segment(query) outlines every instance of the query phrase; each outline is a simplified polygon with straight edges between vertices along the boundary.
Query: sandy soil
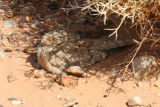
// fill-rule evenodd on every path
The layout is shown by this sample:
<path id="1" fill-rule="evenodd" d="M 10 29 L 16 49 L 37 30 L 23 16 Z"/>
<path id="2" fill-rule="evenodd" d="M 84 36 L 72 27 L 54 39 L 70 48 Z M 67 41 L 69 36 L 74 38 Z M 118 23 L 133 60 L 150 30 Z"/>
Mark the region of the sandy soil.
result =
<path id="1" fill-rule="evenodd" d="M 101 107 L 126 107 L 126 102 L 129 97 L 133 96 L 137 96 L 141 97 L 145 105 L 146 105 L 150 104 L 155 106 L 151 106 L 153 107 L 160 107 L 159 98 L 158 94 L 160 93 L 159 88 L 153 86 L 155 79 L 149 82 L 145 83 L 145 87 L 138 87 L 135 85 L 135 81 L 131 80 L 122 83 L 120 81 L 116 83 L 115 88 L 111 89 L 111 92 L 107 93 L 105 91 L 111 87 L 107 83 L 107 76 L 99 77 L 93 76 L 89 78 L 87 83 L 83 82 L 85 80 L 83 79 L 79 79 L 79 82 L 77 86 L 70 88 L 64 87 L 57 84 L 57 83 L 53 84 L 52 88 L 48 89 L 41 89 L 43 88 L 40 83 L 44 83 L 45 85 L 47 79 L 44 78 L 40 79 L 30 78 L 26 78 L 23 73 L 31 69 L 32 69 L 32 65 L 28 62 L 26 60 L 29 56 L 24 53 L 18 52 L 14 52 L 12 53 L 5 53 L 5 57 L 1 60 L 0 65 L 1 74 L 0 77 L 0 82 L 1 86 L 0 91 L 1 96 L 0 99 L 0 103 L 5 107 L 11 107 L 15 106 L 11 104 L 7 99 L 13 97 L 23 99 L 26 103 L 21 105 L 17 105 L 17 107 L 61 107 L 66 101 L 64 100 L 68 98 L 71 99 L 75 98 L 79 99 L 80 103 L 77 105 L 80 107 L 97 107 L 98 105 Z M 14 83 L 8 83 L 7 76 L 12 73 L 17 79 Z M 61 95 L 61 100 L 57 99 L 56 97 L 57 95 Z M 107 94 L 107 97 L 104 97 L 105 92 Z"/>
<path id="2" fill-rule="evenodd" d="M 0 58 L 0 103 L 5 107 L 14 107 L 12 106 L 21 107 L 61 107 L 66 101 L 66 99 L 72 99 L 76 98 L 79 100 L 78 107 L 127 107 L 126 103 L 128 99 L 132 96 L 138 96 L 142 99 L 143 103 L 149 107 L 160 107 L 160 89 L 154 86 L 156 79 L 154 78 L 143 83 L 144 87 L 138 87 L 135 82 L 132 78 L 124 82 L 118 81 L 112 86 L 107 83 L 108 79 L 108 73 L 113 71 L 122 65 L 122 69 L 129 59 L 133 49 L 135 48 L 135 46 L 131 46 L 112 51 L 114 52 L 105 60 L 90 67 L 86 68 L 86 72 L 90 73 L 90 78 L 79 78 L 78 83 L 75 87 L 65 87 L 53 82 L 53 87 L 44 89 L 44 88 L 49 82 L 50 78 L 39 78 L 25 77 L 24 73 L 33 69 L 38 69 L 33 65 L 37 64 L 36 58 L 36 54 L 24 51 L 29 47 L 35 49 L 37 41 L 39 41 L 44 33 L 48 32 L 54 29 L 61 29 L 67 22 L 66 20 L 61 20 L 65 17 L 64 13 L 58 17 L 62 19 L 57 21 L 49 20 L 43 20 L 46 25 L 41 26 L 36 29 L 26 28 L 17 27 L 16 29 L 9 29 L 1 28 L 5 20 L 12 20 L 19 24 L 26 22 L 30 24 L 37 21 L 43 21 L 36 19 L 32 16 L 32 20 L 27 22 L 26 19 L 27 15 L 24 15 L 20 13 L 14 17 L 6 18 L 0 21 L 1 36 L 3 39 L 3 43 L 0 45 L 3 50 L 5 47 L 12 46 L 11 52 L 4 52 L 4 56 Z M 77 24 L 72 23 L 70 26 L 68 32 L 84 31 L 83 36 L 93 37 L 97 34 L 103 36 L 109 32 L 106 31 L 101 32 L 100 29 L 101 34 L 95 32 L 96 27 L 91 25 Z M 153 52 L 149 47 L 145 47 L 137 54 L 139 55 L 148 53 L 146 54 L 156 55 L 160 55 L 157 47 Z M 24 100 L 25 102 L 24 104 L 16 105 L 11 104 L 8 98 L 18 98 Z M 135 35 L 134 31 L 130 30 L 130 36 L 123 28 L 119 35 L 126 35 L 122 38 L 129 37 L 137 38 Z M 42 12 L 43 15 L 51 13 L 45 8 L 46 2 L 42 5 L 36 4 L 35 7 L 42 6 L 39 9 L 40 13 Z M 7 75 L 13 75 L 17 79 L 13 82 L 8 82 Z M 25 35 L 24 32 L 29 32 L 31 35 Z M 20 33 L 15 36 L 12 36 L 13 33 Z M 58 27 L 52 26 L 57 23 Z M 28 38 L 27 41 L 20 40 Z M 58 99 L 57 96 L 61 96 L 61 99 Z M 14 42 L 10 41 L 10 37 Z M 104 97 L 105 93 L 108 96 Z M 146 49 L 150 50 L 149 53 Z M 33 43 L 35 39 L 36 43 Z M 32 38 L 30 41 L 30 37 Z"/>

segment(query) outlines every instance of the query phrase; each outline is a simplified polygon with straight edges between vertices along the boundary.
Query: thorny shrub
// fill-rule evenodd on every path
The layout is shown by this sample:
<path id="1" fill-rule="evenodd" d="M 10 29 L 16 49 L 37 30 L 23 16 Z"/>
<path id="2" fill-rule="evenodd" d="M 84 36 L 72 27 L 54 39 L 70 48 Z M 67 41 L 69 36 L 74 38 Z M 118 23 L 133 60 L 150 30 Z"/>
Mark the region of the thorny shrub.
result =
<path id="1" fill-rule="evenodd" d="M 111 30 L 114 32 L 109 36 L 115 35 L 115 39 L 117 39 L 118 35 L 118 31 L 126 19 L 129 20 L 132 24 L 132 26 L 130 27 L 136 26 L 137 30 L 140 37 L 142 39 L 145 37 L 154 39 L 155 40 L 159 39 L 160 32 L 160 0 L 86 0 L 85 5 L 82 9 L 83 10 L 90 10 L 97 13 L 98 14 L 93 14 L 96 15 L 103 16 L 104 25 L 109 18 L 112 15 L 116 15 L 118 19 L 119 17 L 121 20 L 121 21 L 118 26 L 114 29 L 104 29 L 107 30 Z"/>

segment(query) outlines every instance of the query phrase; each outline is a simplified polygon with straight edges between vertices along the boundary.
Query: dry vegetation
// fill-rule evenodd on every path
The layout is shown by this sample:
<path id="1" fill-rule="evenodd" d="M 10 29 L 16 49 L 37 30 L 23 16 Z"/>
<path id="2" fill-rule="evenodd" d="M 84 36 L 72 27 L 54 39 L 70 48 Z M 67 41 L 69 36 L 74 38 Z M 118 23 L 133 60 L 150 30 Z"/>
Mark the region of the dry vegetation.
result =
<path id="1" fill-rule="evenodd" d="M 159 24 L 160 18 L 160 1 L 158 0 L 86 0 L 86 3 L 84 8 L 83 6 L 83 10 L 90 10 L 98 13 L 93 15 L 98 15 L 103 17 L 104 24 L 106 24 L 106 22 L 110 17 L 112 15 L 116 15 L 116 17 L 121 19 L 121 21 L 118 26 L 114 29 L 104 29 L 107 30 L 111 30 L 114 32 L 109 36 L 116 34 L 116 38 L 115 36 L 116 40 L 118 36 L 118 31 L 122 25 L 127 19 L 127 23 L 132 23 L 132 26 L 130 27 L 136 26 L 137 30 L 137 34 L 138 32 L 141 39 L 145 37 L 151 37 L 155 40 L 159 39 L 160 31 L 159 33 L 160 28 L 158 24 Z"/>
<path id="2" fill-rule="evenodd" d="M 134 27 L 135 29 L 136 27 L 137 34 L 138 34 L 141 41 L 139 42 L 137 41 L 138 46 L 137 47 L 134 51 L 132 58 L 125 68 L 126 68 L 124 72 L 126 72 L 128 68 L 132 62 L 135 57 L 142 46 L 143 43 L 147 41 L 153 41 L 152 46 L 158 42 L 160 41 L 160 1 L 158 0 L 86 0 L 85 6 L 81 9 L 93 12 L 95 13 L 92 15 L 96 15 L 102 17 L 105 26 L 106 23 L 107 25 L 107 21 L 111 19 L 113 17 L 117 19 L 120 19 L 118 26 L 115 28 L 104 28 L 104 30 L 109 30 L 113 32 L 108 36 L 115 36 L 115 40 L 117 40 L 118 34 L 119 29 L 121 28 L 123 24 L 127 24 L 130 23 L 130 28 Z"/>

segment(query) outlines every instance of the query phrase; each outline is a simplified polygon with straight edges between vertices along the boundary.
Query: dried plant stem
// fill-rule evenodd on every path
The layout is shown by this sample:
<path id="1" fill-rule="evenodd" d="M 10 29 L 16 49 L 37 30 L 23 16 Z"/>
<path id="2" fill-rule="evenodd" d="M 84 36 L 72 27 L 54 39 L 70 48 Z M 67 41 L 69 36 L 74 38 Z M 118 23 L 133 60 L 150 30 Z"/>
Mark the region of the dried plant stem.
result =
<path id="1" fill-rule="evenodd" d="M 143 37 L 142 41 L 138 43 L 138 46 L 132 58 L 128 64 L 127 64 L 123 73 L 122 77 L 123 79 L 124 75 L 127 71 L 130 65 L 133 61 L 138 52 L 142 46 L 142 45 L 147 39 L 147 37 L 152 29 L 153 26 L 151 26 L 149 30 L 148 30 L 146 35 Z"/>
<path id="2" fill-rule="evenodd" d="M 118 31 L 122 25 L 127 15 L 125 15 L 122 19 L 118 27 L 114 29 L 103 29 L 106 30 L 116 30 L 114 32 L 109 35 L 109 37 L 110 37 L 115 34 L 117 34 L 115 36 L 115 40 L 117 40 L 118 35 Z"/>

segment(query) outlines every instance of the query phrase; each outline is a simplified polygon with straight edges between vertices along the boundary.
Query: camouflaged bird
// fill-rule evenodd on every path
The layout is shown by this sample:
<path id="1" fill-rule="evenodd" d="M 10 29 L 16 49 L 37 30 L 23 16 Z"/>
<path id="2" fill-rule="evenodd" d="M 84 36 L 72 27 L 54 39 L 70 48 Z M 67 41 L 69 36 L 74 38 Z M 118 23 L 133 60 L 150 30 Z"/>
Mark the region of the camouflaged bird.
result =
<path id="1" fill-rule="evenodd" d="M 67 68 L 71 66 L 75 66 L 86 67 L 94 64 L 103 60 L 108 56 L 108 52 L 109 50 L 124 46 L 136 43 L 133 40 L 129 39 L 125 40 L 111 41 L 107 40 L 107 38 L 104 39 L 100 38 L 98 39 L 80 38 L 80 36 L 73 34 L 69 34 L 64 31 L 65 30 L 56 31 L 54 30 L 44 35 L 39 46 L 38 47 L 37 52 L 38 64 L 49 72 L 55 74 L 57 74 L 61 72 Z"/>

